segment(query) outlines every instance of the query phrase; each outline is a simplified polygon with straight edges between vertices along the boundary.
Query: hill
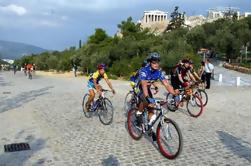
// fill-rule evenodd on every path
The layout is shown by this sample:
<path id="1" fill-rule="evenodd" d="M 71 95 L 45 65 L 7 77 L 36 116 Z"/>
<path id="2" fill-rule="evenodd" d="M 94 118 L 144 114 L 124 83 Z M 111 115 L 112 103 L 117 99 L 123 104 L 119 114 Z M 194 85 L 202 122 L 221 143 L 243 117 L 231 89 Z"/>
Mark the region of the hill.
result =
<path id="1" fill-rule="evenodd" d="M 46 51 L 48 50 L 39 47 L 23 43 L 7 41 L 0 40 L 0 55 L 1 59 L 16 59 L 20 58 L 24 55 L 34 54 L 38 54 L 42 52 Z"/>

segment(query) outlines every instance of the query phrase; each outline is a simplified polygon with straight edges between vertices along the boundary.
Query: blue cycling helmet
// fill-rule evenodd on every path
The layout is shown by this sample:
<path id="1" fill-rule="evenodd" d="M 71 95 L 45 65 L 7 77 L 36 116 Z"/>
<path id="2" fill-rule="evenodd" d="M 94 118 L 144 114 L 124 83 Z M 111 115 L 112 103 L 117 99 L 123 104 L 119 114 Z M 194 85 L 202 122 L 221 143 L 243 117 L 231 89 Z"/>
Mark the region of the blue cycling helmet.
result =
<path id="1" fill-rule="evenodd" d="M 156 52 L 152 52 L 148 54 L 148 60 L 149 62 L 154 61 L 160 61 L 160 54 Z"/>
<path id="2" fill-rule="evenodd" d="M 105 69 L 105 64 L 101 63 L 102 64 L 98 64 L 97 67 L 98 70 L 103 69 Z"/>

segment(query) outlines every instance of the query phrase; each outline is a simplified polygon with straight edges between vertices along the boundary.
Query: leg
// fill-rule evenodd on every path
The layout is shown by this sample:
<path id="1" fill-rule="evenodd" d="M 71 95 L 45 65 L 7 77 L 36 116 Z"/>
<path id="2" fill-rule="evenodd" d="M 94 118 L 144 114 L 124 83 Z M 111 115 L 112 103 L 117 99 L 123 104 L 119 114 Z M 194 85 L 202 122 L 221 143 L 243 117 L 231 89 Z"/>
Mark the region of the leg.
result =
<path id="1" fill-rule="evenodd" d="M 89 89 L 89 96 L 88 100 L 86 104 L 87 110 L 89 110 L 91 103 L 91 101 L 92 103 L 95 96 L 95 94 L 94 89 Z"/>
<path id="2" fill-rule="evenodd" d="M 206 73 L 206 89 L 210 89 L 210 85 L 211 73 Z"/>

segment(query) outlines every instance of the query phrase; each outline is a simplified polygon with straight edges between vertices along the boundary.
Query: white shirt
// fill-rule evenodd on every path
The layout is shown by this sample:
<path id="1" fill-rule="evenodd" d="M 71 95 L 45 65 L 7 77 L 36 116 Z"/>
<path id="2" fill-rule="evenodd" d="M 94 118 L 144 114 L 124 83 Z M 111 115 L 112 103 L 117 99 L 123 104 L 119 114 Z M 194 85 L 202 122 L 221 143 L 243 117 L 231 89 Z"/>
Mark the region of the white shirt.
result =
<path id="1" fill-rule="evenodd" d="M 210 63 L 206 64 L 205 65 L 205 72 L 208 73 L 212 73 L 213 69 L 214 69 L 214 65 Z"/>

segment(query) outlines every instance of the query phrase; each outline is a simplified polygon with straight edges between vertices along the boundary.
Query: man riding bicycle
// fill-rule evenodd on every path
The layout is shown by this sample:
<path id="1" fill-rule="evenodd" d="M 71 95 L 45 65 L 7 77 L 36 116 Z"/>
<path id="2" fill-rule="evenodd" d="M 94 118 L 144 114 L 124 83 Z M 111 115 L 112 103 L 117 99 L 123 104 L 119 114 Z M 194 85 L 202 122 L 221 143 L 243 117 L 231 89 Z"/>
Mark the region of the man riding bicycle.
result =
<path id="1" fill-rule="evenodd" d="M 87 111 L 90 109 L 91 103 L 92 103 L 95 96 L 95 92 L 94 89 L 96 90 L 98 94 L 101 94 L 102 88 L 100 84 L 99 83 L 100 80 L 104 79 L 112 91 L 113 94 L 115 94 L 115 92 L 110 81 L 109 80 L 107 74 L 105 72 L 105 64 L 98 64 L 97 67 L 97 71 L 93 73 L 89 76 L 88 84 L 89 96 L 88 101 L 87 101 L 85 106 Z"/>
<path id="2" fill-rule="evenodd" d="M 139 88 L 139 72 L 141 68 L 146 67 L 150 65 L 150 61 L 149 57 L 150 59 L 149 55 L 143 62 L 140 69 L 139 69 L 133 73 L 130 77 L 130 84 L 133 89 L 136 90 Z M 158 92 L 158 90 L 157 81 L 153 81 L 151 82 L 154 87 L 154 94 L 157 94 Z"/>
<path id="3" fill-rule="evenodd" d="M 154 99 L 152 94 L 150 88 L 152 81 L 156 81 L 160 80 L 165 87 L 168 92 L 175 95 L 176 94 L 173 88 L 168 82 L 159 68 L 160 56 L 158 53 L 154 52 L 149 54 L 149 65 L 142 67 L 139 71 L 139 86 L 140 92 L 139 96 L 140 100 L 139 107 L 139 111 L 137 111 L 137 121 L 139 126 L 142 122 L 142 117 L 141 115 L 145 107 L 154 107 Z M 148 114 L 149 125 L 155 120 L 156 116 L 153 111 L 150 108 Z"/>
<path id="4" fill-rule="evenodd" d="M 189 86 L 189 80 L 191 80 L 196 81 L 194 77 L 190 71 L 191 70 L 190 65 L 191 65 L 189 60 L 187 59 L 183 59 L 181 63 L 176 67 L 173 70 L 171 74 L 171 83 L 173 87 L 176 91 L 182 87 L 186 87 Z"/>

